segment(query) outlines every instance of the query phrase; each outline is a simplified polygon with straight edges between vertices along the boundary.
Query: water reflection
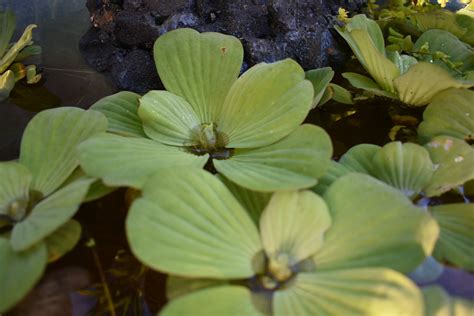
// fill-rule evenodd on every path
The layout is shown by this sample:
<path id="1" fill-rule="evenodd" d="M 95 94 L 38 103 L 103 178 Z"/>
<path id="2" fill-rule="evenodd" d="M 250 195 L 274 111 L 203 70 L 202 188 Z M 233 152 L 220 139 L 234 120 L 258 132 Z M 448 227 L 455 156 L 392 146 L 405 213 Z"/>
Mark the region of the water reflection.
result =
<path id="1" fill-rule="evenodd" d="M 78 41 L 90 26 L 89 15 L 83 0 L 0 0 L 0 9 L 11 8 L 17 16 L 17 27 L 14 39 L 18 38 L 19 35 L 28 24 L 37 23 L 38 27 L 34 32 L 34 41 L 44 49 L 42 55 L 26 62 L 39 64 L 39 68 L 43 71 L 43 80 L 38 84 L 33 86 L 17 83 L 8 100 L 0 103 L 0 160 L 8 160 L 17 158 L 21 136 L 26 125 L 36 112 L 49 108 L 59 106 L 75 106 L 86 108 L 102 97 L 113 93 L 114 89 L 106 78 L 93 70 L 83 61 L 78 48 Z"/>

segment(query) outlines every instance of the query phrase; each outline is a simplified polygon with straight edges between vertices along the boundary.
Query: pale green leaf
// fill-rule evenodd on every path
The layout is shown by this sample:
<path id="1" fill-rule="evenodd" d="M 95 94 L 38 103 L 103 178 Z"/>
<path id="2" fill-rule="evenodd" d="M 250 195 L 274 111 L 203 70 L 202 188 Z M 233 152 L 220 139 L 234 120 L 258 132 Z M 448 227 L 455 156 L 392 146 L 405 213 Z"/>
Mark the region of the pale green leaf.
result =
<path id="1" fill-rule="evenodd" d="M 17 203 L 17 209 L 22 208 L 25 212 L 29 196 L 29 189 L 31 181 L 31 174 L 27 168 L 16 162 L 11 162 L 0 162 L 0 215 L 5 215 L 9 216 L 9 209 L 11 212 L 12 203 Z"/>
<path id="2" fill-rule="evenodd" d="M 42 52 L 42 48 L 38 45 L 29 45 L 22 49 L 15 59 L 14 62 L 21 62 L 33 55 L 40 55 Z"/>
<path id="3" fill-rule="evenodd" d="M 311 188 L 314 192 L 322 196 L 332 184 L 339 178 L 349 173 L 354 172 L 342 164 L 332 160 L 330 165 L 328 169 L 322 177 L 318 179 L 318 182 L 316 186 Z"/>
<path id="4" fill-rule="evenodd" d="M 419 62 L 412 66 L 407 72 L 395 79 L 395 86 L 398 92 L 400 100 L 408 105 L 419 106 L 423 106 L 433 101 L 437 93 L 450 88 L 468 88 L 474 86 L 474 82 L 464 82 L 454 79 L 447 71 L 440 67 L 426 62 Z M 436 81 L 432 79 L 436 77 Z"/>
<path id="5" fill-rule="evenodd" d="M 5 312 L 11 308 L 21 300 L 34 286 L 41 277 L 45 269 L 47 262 L 47 251 L 44 243 L 40 243 L 23 252 L 15 252 L 11 247 L 8 239 L 0 237 L 0 312 Z"/>
<path id="6" fill-rule="evenodd" d="M 105 184 L 111 186 L 128 186 L 140 189 L 148 177 L 162 168 L 180 168 L 186 166 L 193 166 L 201 169 L 206 163 L 208 159 L 208 155 L 198 156 L 188 153 L 182 148 L 164 145 L 158 142 L 144 138 L 132 138 L 109 134 L 101 134 L 82 143 L 78 148 L 80 162 L 82 167 L 88 174 L 102 179 Z"/>
<path id="7" fill-rule="evenodd" d="M 252 293 L 246 288 L 242 286 L 232 286 L 222 286 L 201 290 L 175 299 L 168 303 L 161 312 L 160 316 L 189 316 L 193 315 L 218 316 L 261 316 L 266 315 L 257 309 L 253 302 Z"/>
<path id="8" fill-rule="evenodd" d="M 359 14 L 352 17 L 349 22 L 345 27 L 347 32 L 351 32 L 354 30 L 362 30 L 366 32 L 369 36 L 372 43 L 377 50 L 383 55 L 385 51 L 385 46 L 383 34 L 377 22 L 372 19 L 368 18 L 363 14 Z M 364 47 L 360 47 L 361 49 Z"/>
<path id="9" fill-rule="evenodd" d="M 449 56 L 449 60 L 452 62 L 463 62 L 456 72 L 444 62 L 439 60 L 433 59 L 432 55 L 429 54 L 421 56 L 421 59 L 427 62 L 431 62 L 442 67 L 453 75 L 458 77 L 460 71 L 462 72 L 470 70 L 474 70 L 474 51 L 471 46 L 459 40 L 459 38 L 446 30 L 432 29 L 425 32 L 419 37 L 414 46 L 414 51 L 419 51 L 423 45 L 428 44 L 428 52 L 432 54 L 438 52 L 442 52 Z"/>
<path id="10" fill-rule="evenodd" d="M 16 251 L 22 251 L 27 249 L 45 238 L 70 220 L 76 212 L 87 193 L 89 185 L 94 181 L 90 179 L 76 181 L 57 191 L 40 202 L 34 207 L 29 215 L 23 220 L 15 224 L 12 231 L 10 240 L 12 248 Z"/>
<path id="11" fill-rule="evenodd" d="M 292 132 L 304 121 L 311 107 L 314 91 L 311 83 L 305 79 L 305 74 L 301 66 L 291 59 L 287 59 L 271 64 L 261 63 L 251 68 L 238 79 L 231 88 L 217 122 L 218 131 L 222 132 L 228 140 L 227 148 L 254 148 L 269 145 L 278 141 Z"/>
<path id="12" fill-rule="evenodd" d="M 141 96 L 132 92 L 124 91 L 108 96 L 98 101 L 93 105 L 92 104 L 91 109 L 98 111 L 105 115 L 108 121 L 108 127 L 107 131 L 124 136 L 146 137 L 146 136 L 143 130 L 143 125 L 141 120 L 138 115 L 138 110 L 140 97 Z"/>
<path id="13" fill-rule="evenodd" d="M 286 288 L 278 291 L 274 294 L 273 310 L 275 316 L 299 315 L 304 316 L 328 315 L 375 316 L 406 316 L 423 315 L 423 301 L 421 293 L 411 281 L 403 275 L 392 270 L 381 268 L 359 268 L 346 270 L 328 271 L 318 271 L 314 273 L 302 273 L 297 275 L 293 283 Z"/>
<path id="14" fill-rule="evenodd" d="M 333 78 L 335 73 L 330 66 L 322 68 L 310 70 L 306 72 L 306 78 L 312 83 L 314 91 L 314 98 L 312 108 L 314 108 L 319 105 L 322 99 L 326 89 L 329 84 Z"/>
<path id="15" fill-rule="evenodd" d="M 259 192 L 250 190 L 236 184 L 223 176 L 218 174 L 218 178 L 223 182 L 235 198 L 239 201 L 242 206 L 248 213 L 256 225 L 258 225 L 260 218 L 261 214 L 271 198 L 272 194 L 268 192 Z"/>
<path id="16" fill-rule="evenodd" d="M 162 143 L 175 146 L 189 146 L 196 145 L 198 139 L 195 134 L 199 132 L 200 122 L 191 105 L 182 98 L 166 91 L 150 91 L 141 98 L 138 114 L 142 121 L 144 130 L 148 137 Z"/>
<path id="17" fill-rule="evenodd" d="M 78 165 L 78 156 L 76 150 L 76 146 L 85 140 L 94 135 L 105 131 L 107 127 L 107 120 L 100 112 L 90 110 L 88 112 L 78 108 L 67 107 L 42 111 L 33 118 L 27 126 L 22 139 L 19 162 L 26 166 L 31 172 L 33 176 L 32 189 L 39 191 L 45 196 L 48 195 L 56 189 L 65 181 Z"/>
<path id="18" fill-rule="evenodd" d="M 27 26 L 19 40 L 12 45 L 6 53 L 2 56 L 0 56 L 0 74 L 4 72 L 13 62 L 22 49 L 26 46 L 31 43 L 32 37 L 32 30 L 38 26 L 32 24 Z"/>
<path id="19" fill-rule="evenodd" d="M 224 280 L 208 279 L 201 279 L 189 278 L 181 277 L 173 275 L 168 275 L 166 282 L 166 296 L 168 300 L 172 300 L 189 293 L 199 290 L 208 288 L 227 284 L 228 282 Z"/>
<path id="20" fill-rule="evenodd" d="M 423 113 L 423 120 L 418 128 L 418 133 L 420 139 L 424 144 L 436 136 L 444 135 L 453 137 L 468 141 L 474 140 L 474 92 L 466 89 L 449 89 L 436 95 L 436 96 Z"/>
<path id="21" fill-rule="evenodd" d="M 222 279 L 233 278 L 248 278 L 255 274 L 254 261 L 259 259 L 261 247 L 257 229 L 247 213 L 227 189 L 224 184 L 211 174 L 201 169 L 176 168 L 162 171 L 153 176 L 144 186 L 142 196 L 134 202 L 129 212 L 126 224 L 127 237 L 131 248 L 136 257 L 146 265 L 160 271 L 181 276 Z"/>
<path id="22" fill-rule="evenodd" d="M 44 241 L 47 247 L 48 253 L 48 261 L 53 262 L 57 260 L 61 257 L 68 252 L 73 249 L 78 242 L 81 236 L 81 226 L 78 221 L 73 220 L 69 220 L 50 235 L 46 237 Z"/>
<path id="23" fill-rule="evenodd" d="M 400 74 L 402 74 L 406 72 L 412 66 L 418 62 L 419 61 L 415 58 L 411 56 L 407 55 L 402 55 L 398 52 L 396 51 L 394 52 L 390 52 L 387 56 L 396 66 L 398 69 Z"/>
<path id="24" fill-rule="evenodd" d="M 243 59 L 243 49 L 239 40 L 235 37 L 217 33 L 199 33 L 191 29 L 179 29 L 167 33 L 159 37 L 154 46 L 154 57 L 159 75 L 167 90 L 185 99 L 193 108 L 201 123 L 212 123 L 218 117 L 230 88 L 238 77 Z"/>
<path id="25" fill-rule="evenodd" d="M 260 228 L 262 244 L 267 255 L 268 260 L 278 262 L 280 258 L 285 257 L 289 266 L 293 266 L 298 263 L 308 258 L 321 248 L 324 240 L 324 235 L 331 225 L 331 219 L 326 204 L 322 198 L 310 191 L 282 191 L 274 193 L 263 213 L 260 220 Z"/>
<path id="26" fill-rule="evenodd" d="M 457 203 L 459 204 L 447 204 L 429 207 L 430 212 L 437 221 L 440 227 L 440 237 L 436 245 L 434 253 L 435 257 L 441 260 L 447 261 L 464 269 L 474 271 L 474 204 L 470 203 L 468 204 Z"/>
<path id="27" fill-rule="evenodd" d="M 424 189 L 426 196 L 435 196 L 439 195 L 465 183 L 470 180 L 474 179 L 474 148 L 465 143 L 464 141 L 446 136 L 438 136 L 424 146 L 429 151 L 431 159 L 434 164 L 436 169 L 430 182 Z"/>
<path id="28" fill-rule="evenodd" d="M 360 53 L 365 62 L 365 68 L 380 87 L 385 91 L 391 93 L 395 92 L 394 84 L 393 80 L 400 75 L 400 71 L 395 64 L 384 56 L 375 46 L 367 32 L 359 29 L 356 29 L 350 32 L 351 36 L 360 48 Z"/>
<path id="29" fill-rule="evenodd" d="M 341 75 L 350 82 L 350 84 L 356 88 L 366 90 L 376 95 L 383 96 L 396 99 L 397 98 L 396 94 L 385 91 L 374 81 L 370 78 L 356 73 L 346 72 Z"/>
<path id="30" fill-rule="evenodd" d="M 366 175 L 355 173 L 344 176 L 337 180 L 325 193 L 324 198 L 329 208 L 333 222 L 330 230 L 326 233 L 324 245 L 314 257 L 315 264 L 321 270 L 363 267 L 387 267 L 403 272 L 412 272 L 432 251 L 439 233 L 439 227 L 427 212 L 416 206 L 398 190 Z"/>
<path id="31" fill-rule="evenodd" d="M 16 25 L 16 18 L 14 12 L 11 10 L 7 10 L 3 12 L 0 12 L 0 59 L 4 55 L 11 39 L 13 35 Z"/>
<path id="32" fill-rule="evenodd" d="M 354 104 L 352 97 L 352 94 L 346 89 L 336 84 L 330 83 L 327 88 L 332 90 L 332 99 L 337 102 L 345 104 Z"/>
<path id="33" fill-rule="evenodd" d="M 0 75 L 0 101 L 2 101 L 7 98 L 10 94 L 11 90 L 14 88 L 15 82 L 15 75 L 13 71 L 9 70 L 4 73 Z"/>
<path id="34" fill-rule="evenodd" d="M 422 288 L 422 292 L 424 297 L 425 303 L 425 316 L 472 316 L 474 311 L 474 303 L 470 300 L 465 299 L 457 297 L 452 297 L 440 286 L 436 285 L 433 285 Z"/>
<path id="35" fill-rule="evenodd" d="M 371 174 L 373 159 L 376 153 L 380 151 L 381 147 L 377 145 L 369 144 L 360 144 L 351 148 L 340 158 L 339 163 L 349 170 L 353 171 L 367 174 Z"/>
<path id="36" fill-rule="evenodd" d="M 412 197 L 420 193 L 429 182 L 433 174 L 435 169 L 428 152 L 425 148 L 419 145 L 411 143 L 402 143 L 397 141 L 389 143 L 384 146 L 373 155 L 371 170 L 371 175 L 400 190 L 408 197 Z"/>
<path id="37" fill-rule="evenodd" d="M 226 160 L 213 160 L 214 165 L 217 170 L 232 181 L 242 186 L 253 190 L 265 192 L 280 190 L 287 190 L 311 187 L 315 185 L 319 177 L 323 175 L 329 166 L 332 153 L 332 143 L 326 132 L 318 126 L 306 124 L 301 126 L 291 134 L 275 144 L 257 149 L 236 149 L 232 157 Z"/>

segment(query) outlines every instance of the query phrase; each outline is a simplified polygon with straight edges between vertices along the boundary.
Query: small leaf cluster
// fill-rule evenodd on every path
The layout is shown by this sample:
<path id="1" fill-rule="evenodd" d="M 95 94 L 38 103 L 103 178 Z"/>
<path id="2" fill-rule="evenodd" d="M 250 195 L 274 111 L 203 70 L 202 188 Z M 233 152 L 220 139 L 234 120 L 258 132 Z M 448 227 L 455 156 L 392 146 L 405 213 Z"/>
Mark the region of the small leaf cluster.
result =
<path id="1" fill-rule="evenodd" d="M 36 83 L 41 79 L 41 75 L 37 74 L 36 65 L 31 65 L 25 66 L 22 62 L 32 55 L 36 55 L 41 53 L 41 49 L 38 45 L 33 45 L 32 36 L 32 31 L 37 26 L 32 24 L 27 27 L 18 41 L 14 43 L 10 43 L 16 24 L 16 18 L 12 11 L 8 10 L 3 12 L 0 11 L 0 25 L 1 29 L 0 40 L 0 102 L 8 97 L 16 82 L 26 77 L 27 83 L 32 84 Z"/>

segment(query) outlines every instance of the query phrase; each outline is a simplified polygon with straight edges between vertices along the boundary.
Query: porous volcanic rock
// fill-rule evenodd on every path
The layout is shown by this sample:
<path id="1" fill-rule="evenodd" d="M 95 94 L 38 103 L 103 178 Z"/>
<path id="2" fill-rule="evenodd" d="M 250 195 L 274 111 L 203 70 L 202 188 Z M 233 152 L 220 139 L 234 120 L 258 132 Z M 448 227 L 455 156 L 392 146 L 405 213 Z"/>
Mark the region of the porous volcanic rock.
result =
<path id="1" fill-rule="evenodd" d="M 344 44 L 334 32 L 333 27 L 338 8 L 343 7 L 351 11 L 360 11 L 366 1 L 362 0 L 173 0 L 88 0 L 88 7 L 91 14 L 92 27 L 80 42 L 80 47 L 86 60 L 98 71 L 110 73 L 119 90 L 128 90 L 143 93 L 154 87 L 160 87 L 159 78 L 150 74 L 152 60 L 150 55 L 154 42 L 158 36 L 177 28 L 190 27 L 202 32 L 212 31 L 235 35 L 242 41 L 245 53 L 243 70 L 259 62 L 272 62 L 286 58 L 294 58 L 307 70 L 327 66 L 340 68 L 347 56 L 341 48 Z"/>

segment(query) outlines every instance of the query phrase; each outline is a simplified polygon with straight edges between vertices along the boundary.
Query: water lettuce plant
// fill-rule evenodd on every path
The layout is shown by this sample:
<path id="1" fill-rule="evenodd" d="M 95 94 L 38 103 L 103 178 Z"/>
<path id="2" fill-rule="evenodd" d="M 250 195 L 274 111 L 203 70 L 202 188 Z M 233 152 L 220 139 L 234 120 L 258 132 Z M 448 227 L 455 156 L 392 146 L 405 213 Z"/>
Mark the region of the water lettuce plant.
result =
<path id="1" fill-rule="evenodd" d="M 373 94 L 396 99 L 413 106 L 424 106 L 431 102 L 437 93 L 452 88 L 468 88 L 474 86 L 474 81 L 464 81 L 456 79 L 444 68 L 426 61 L 419 61 L 412 56 L 386 50 L 383 34 L 377 22 L 368 18 L 364 15 L 356 15 L 343 27 L 336 27 L 337 31 L 347 42 L 361 64 L 373 79 L 356 73 L 347 72 L 342 75 L 355 87 L 368 91 Z"/>
<path id="2" fill-rule="evenodd" d="M 384 182 L 398 189 L 415 202 L 425 207 L 438 223 L 441 229 L 440 238 L 437 243 L 433 256 L 442 261 L 447 261 L 466 269 L 473 270 L 474 251 L 472 244 L 474 237 L 474 211 L 472 203 L 451 203 L 439 205 L 425 205 L 425 199 L 436 196 L 462 185 L 470 180 L 474 179 L 474 149 L 462 140 L 457 139 L 446 136 L 437 136 L 424 146 L 410 143 L 391 142 L 382 147 L 369 144 L 363 144 L 353 147 L 337 162 L 333 162 L 328 172 L 322 180 L 321 184 L 314 189 L 321 193 L 330 188 L 332 183 L 342 176 L 353 172 L 367 174 Z"/>
<path id="3" fill-rule="evenodd" d="M 44 111 L 36 115 L 27 126 L 22 139 L 20 155 L 18 161 L 0 162 L 0 293 L 0 312 L 4 312 L 21 300 L 42 276 L 47 263 L 56 260 L 75 246 L 80 237 L 81 229 L 79 223 L 71 219 L 86 196 L 89 188 L 94 179 L 87 177 L 81 177 L 73 181 L 68 179 L 78 166 L 76 145 L 95 134 L 106 131 L 108 121 L 101 113 L 94 111 L 86 111 L 76 108 L 60 108 Z"/>
<path id="4" fill-rule="evenodd" d="M 155 43 L 154 54 L 158 72 L 167 91 L 150 91 L 142 97 L 131 93 L 123 92 L 100 101 L 92 107 L 104 113 L 110 122 L 110 133 L 93 137 L 79 146 L 81 166 L 88 174 L 102 178 L 107 185 L 140 188 L 149 176 L 160 168 L 189 166 L 214 168 L 226 177 L 242 186 L 259 191 L 268 191 L 309 187 L 315 184 L 328 167 L 332 151 L 332 145 L 326 132 L 317 126 L 306 124 L 300 126 L 311 108 L 314 93 L 312 84 L 306 79 L 304 71 L 295 61 L 288 59 L 270 64 L 262 63 L 251 68 L 238 78 L 243 58 L 243 47 L 236 37 L 215 33 L 199 33 L 190 29 L 180 29 L 162 35 Z"/>
<path id="5" fill-rule="evenodd" d="M 28 57 L 35 54 L 39 54 L 41 50 L 39 46 L 33 45 L 32 38 L 32 32 L 36 25 L 30 24 L 25 30 L 23 34 L 18 41 L 12 44 L 10 43 L 16 24 L 16 18 L 12 11 L 8 10 L 3 12 L 0 11 L 0 101 L 8 97 L 16 82 L 26 77 L 29 84 L 40 81 L 41 75 L 37 74 L 35 65 L 25 66 L 20 62 Z"/>
<path id="6" fill-rule="evenodd" d="M 435 285 L 431 285 L 423 288 L 422 291 L 424 297 L 425 303 L 425 315 L 460 316 L 467 316 L 471 314 L 474 309 L 474 305 L 473 302 L 462 298 L 450 296 L 442 287 Z"/>
<path id="7" fill-rule="evenodd" d="M 197 310 L 204 315 L 317 315 L 321 314 L 362 315 L 423 315 L 422 297 L 415 285 L 400 273 L 409 272 L 422 262 L 431 251 L 438 234 L 438 226 L 428 214 L 414 205 L 399 191 L 365 175 L 353 174 L 339 178 L 322 198 L 310 191 L 282 191 L 274 193 L 256 221 L 246 211 L 244 201 L 256 201 L 259 193 L 251 199 L 236 199 L 218 178 L 201 169 L 164 170 L 150 178 L 143 187 L 142 196 L 133 202 L 126 221 L 126 232 L 132 251 L 146 266 L 172 275 L 170 290 L 173 298 L 160 315 L 191 315 Z"/>

